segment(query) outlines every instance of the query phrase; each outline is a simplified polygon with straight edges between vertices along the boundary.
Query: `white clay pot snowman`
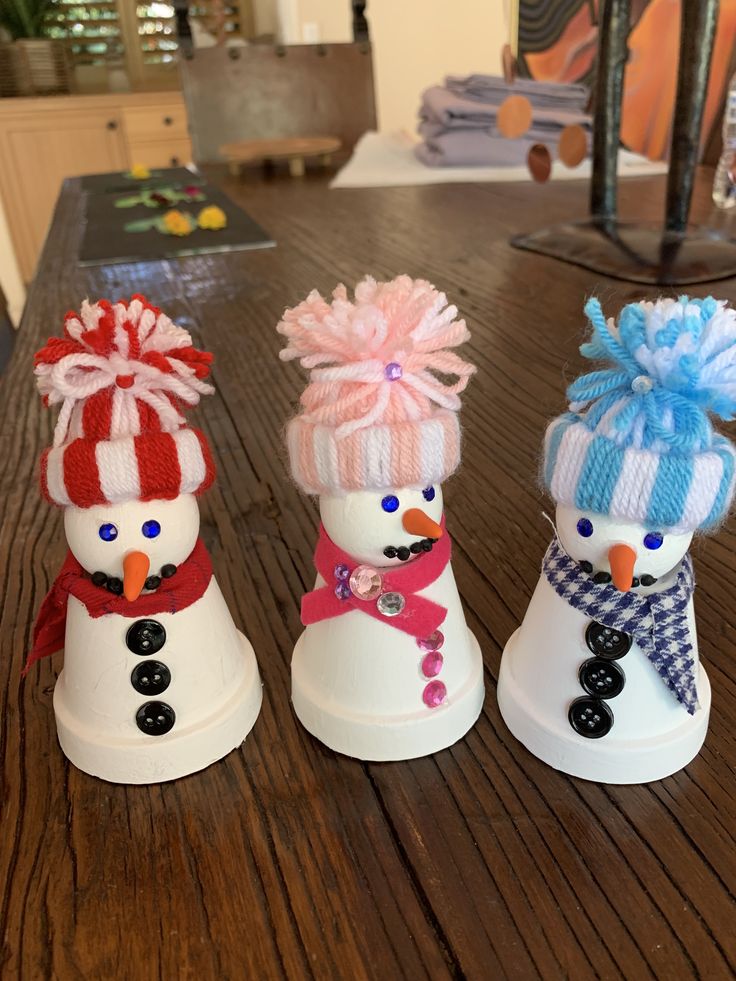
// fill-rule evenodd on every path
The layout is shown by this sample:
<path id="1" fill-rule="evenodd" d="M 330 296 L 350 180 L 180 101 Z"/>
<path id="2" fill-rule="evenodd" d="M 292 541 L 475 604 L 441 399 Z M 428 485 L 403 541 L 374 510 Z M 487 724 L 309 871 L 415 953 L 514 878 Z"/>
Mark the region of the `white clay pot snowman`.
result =
<path id="1" fill-rule="evenodd" d="M 401 575 L 432 562 L 434 549 L 449 548 L 442 525 L 443 503 L 439 486 L 419 490 L 406 488 L 384 492 L 365 491 L 320 498 L 320 513 L 326 537 L 345 554 L 332 563 L 325 578 L 318 574 L 314 591 L 324 588 L 336 594 L 337 615 L 307 624 L 292 657 L 292 698 L 296 714 L 307 729 L 329 747 L 350 756 L 370 760 L 395 760 L 422 756 L 450 746 L 465 735 L 479 717 L 484 697 L 483 666 L 478 642 L 467 627 L 450 562 L 440 559 L 435 580 L 414 594 L 438 605 L 438 626 L 417 636 L 397 627 L 399 619 L 410 615 L 414 598 L 391 574 Z"/>
<path id="2" fill-rule="evenodd" d="M 688 549 L 695 531 L 712 528 L 726 515 L 734 488 L 734 448 L 711 428 L 705 408 L 729 415 L 736 403 L 736 315 L 721 302 L 685 298 L 628 305 L 617 323 L 604 319 L 596 300 L 585 307 L 593 325 L 593 341 L 581 349 L 587 357 L 611 360 L 613 366 L 580 378 L 570 387 L 571 411 L 550 424 L 545 443 L 544 480 L 556 502 L 556 535 L 545 557 L 542 573 L 522 624 L 504 649 L 498 685 L 499 708 L 509 729 L 535 755 L 557 769 L 587 779 L 616 784 L 639 783 L 663 778 L 687 765 L 698 753 L 706 736 L 711 700 L 710 683 L 699 658 L 692 594 L 694 582 Z"/>
<path id="3" fill-rule="evenodd" d="M 64 526 L 70 554 L 40 612 L 29 664 L 63 646 L 65 662 L 53 693 L 58 735 L 64 754 L 81 770 L 109 781 L 134 784 L 167 781 L 200 770 L 241 744 L 259 716 L 262 690 L 253 648 L 234 624 L 212 571 L 207 551 L 199 538 L 199 509 L 195 495 L 210 484 L 215 474 L 204 435 L 185 426 L 181 408 L 212 388 L 202 382 L 209 359 L 193 349 L 188 334 L 138 296 L 128 304 L 83 304 L 81 318 L 67 317 L 64 342 L 52 340 L 37 356 L 38 385 L 50 404 L 63 403 L 54 446 L 42 459 L 42 485 L 46 498 L 64 507 Z"/>
<path id="4" fill-rule="evenodd" d="M 484 695 L 482 657 L 476 640 L 468 629 L 452 571 L 440 483 L 459 464 L 458 396 L 474 369 L 448 350 L 469 336 L 454 307 L 428 283 L 400 277 L 387 284 L 367 278 L 357 286 L 353 303 L 342 286 L 337 288 L 329 305 L 316 293 L 285 315 L 278 329 L 290 339 L 282 359 L 297 358 L 311 371 L 310 383 L 302 397 L 304 412 L 289 424 L 287 438 L 293 477 L 306 492 L 319 494 L 321 526 L 315 557 L 316 587 L 302 600 L 303 631 L 292 657 L 292 699 L 301 724 L 330 748 L 359 759 L 383 761 L 408 759 L 436 752 L 453 744 L 471 728 L 481 711 Z M 459 377 L 455 386 L 445 385 L 431 373 L 433 368 Z"/>

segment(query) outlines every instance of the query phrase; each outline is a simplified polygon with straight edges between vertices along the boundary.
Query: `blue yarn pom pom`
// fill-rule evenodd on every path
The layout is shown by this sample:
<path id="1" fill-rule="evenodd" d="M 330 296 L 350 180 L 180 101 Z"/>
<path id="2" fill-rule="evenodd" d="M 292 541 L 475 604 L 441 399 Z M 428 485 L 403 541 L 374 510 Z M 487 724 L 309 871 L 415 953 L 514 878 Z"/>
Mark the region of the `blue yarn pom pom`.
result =
<path id="1" fill-rule="evenodd" d="M 594 429 L 608 412 L 612 429 L 625 444 L 635 434 L 635 443 L 646 448 L 657 442 L 687 452 L 708 446 L 713 435 L 707 413 L 729 420 L 736 414 L 736 312 L 711 296 L 704 299 L 683 297 L 627 304 L 622 310 L 616 326 L 607 322 L 598 299 L 590 298 L 584 308 L 592 327 L 591 339 L 579 349 L 587 359 L 607 362 L 607 366 L 578 378 L 567 390 L 573 412 L 587 408 L 584 422 Z"/>

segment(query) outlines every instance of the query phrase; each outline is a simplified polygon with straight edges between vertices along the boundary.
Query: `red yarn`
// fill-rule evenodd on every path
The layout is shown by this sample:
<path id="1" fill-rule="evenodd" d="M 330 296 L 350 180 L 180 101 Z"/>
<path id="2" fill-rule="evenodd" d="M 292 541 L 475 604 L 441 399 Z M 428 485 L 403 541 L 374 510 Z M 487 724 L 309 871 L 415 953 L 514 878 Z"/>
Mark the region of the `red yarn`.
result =
<path id="1" fill-rule="evenodd" d="M 214 356 L 193 346 L 190 335 L 139 294 L 128 301 L 84 301 L 79 313 L 71 311 L 65 317 L 63 338 L 51 338 L 35 357 L 35 375 L 45 406 L 61 406 L 52 449 L 44 453 L 41 464 L 41 480 L 44 496 L 53 503 L 83 507 L 129 500 L 171 499 L 182 493 L 201 493 L 214 481 L 214 466 L 204 436 L 187 426 L 186 411 L 214 389 L 206 381 Z"/>
<path id="2" fill-rule="evenodd" d="M 155 592 L 143 595 L 133 602 L 94 585 L 75 557 L 69 552 L 60 572 L 41 605 L 34 629 L 33 645 L 23 670 L 24 677 L 35 662 L 60 650 L 64 645 L 68 596 L 72 595 L 83 603 L 90 616 L 95 619 L 107 614 L 114 614 L 133 619 L 164 613 L 174 614 L 190 606 L 204 594 L 212 577 L 211 561 L 203 542 L 199 538 L 192 553 L 178 568 L 175 576 L 163 580 Z"/>

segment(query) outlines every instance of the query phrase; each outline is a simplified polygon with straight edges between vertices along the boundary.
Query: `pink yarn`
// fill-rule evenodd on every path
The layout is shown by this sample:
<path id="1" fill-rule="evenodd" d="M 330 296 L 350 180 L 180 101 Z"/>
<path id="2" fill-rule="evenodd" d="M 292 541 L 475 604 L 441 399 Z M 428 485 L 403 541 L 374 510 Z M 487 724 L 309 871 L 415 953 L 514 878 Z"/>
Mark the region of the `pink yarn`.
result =
<path id="1" fill-rule="evenodd" d="M 310 371 L 310 381 L 302 395 L 302 422 L 333 427 L 337 441 L 364 427 L 415 422 L 428 419 L 438 407 L 456 412 L 460 407 L 459 395 L 476 369 L 450 350 L 470 338 L 469 333 L 455 306 L 447 304 L 447 297 L 428 282 L 402 275 L 389 282 L 377 282 L 368 275 L 355 287 L 355 302 L 351 301 L 344 285 L 337 286 L 330 304 L 315 290 L 295 308 L 286 310 L 277 330 L 288 338 L 288 345 L 279 353 L 282 360 L 299 359 L 301 365 Z M 392 381 L 386 377 L 386 365 L 400 364 L 402 377 Z M 433 371 L 458 378 L 454 384 L 445 384 Z"/>

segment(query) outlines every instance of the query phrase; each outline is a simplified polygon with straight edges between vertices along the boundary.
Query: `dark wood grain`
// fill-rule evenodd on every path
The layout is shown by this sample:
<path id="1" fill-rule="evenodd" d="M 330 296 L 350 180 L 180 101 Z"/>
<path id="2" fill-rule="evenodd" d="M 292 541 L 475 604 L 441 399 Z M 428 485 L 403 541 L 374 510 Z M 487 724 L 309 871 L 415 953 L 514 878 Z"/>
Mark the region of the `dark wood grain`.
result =
<path id="1" fill-rule="evenodd" d="M 508 247 L 508 236 L 551 221 L 585 216 L 585 184 L 452 186 L 329 192 L 322 179 L 224 185 L 279 242 L 276 250 L 80 270 L 75 261 L 81 226 L 80 192 L 73 180 L 63 190 L 11 363 L 0 383 L 0 509 L 2 834 L 0 838 L 1 975 L 10 978 L 379 978 L 730 978 L 736 969 L 736 795 L 735 524 L 695 547 L 700 645 L 714 689 L 710 733 L 702 754 L 684 772 L 650 786 L 613 788 L 571 779 L 533 759 L 508 733 L 499 717 L 494 690 L 502 647 L 526 610 L 549 534 L 535 477 L 545 420 L 563 408 L 563 385 L 579 369 L 583 297 L 596 292 L 609 310 L 650 292 Z M 119 787 L 90 778 L 65 762 L 56 741 L 51 695 L 60 659 L 45 660 L 21 685 L 20 670 L 37 608 L 65 553 L 59 513 L 42 504 L 35 481 L 36 458 L 51 438 L 51 418 L 33 391 L 32 353 L 85 295 L 115 297 L 144 291 L 216 354 L 215 395 L 197 412 L 220 466 L 218 484 L 202 499 L 204 531 L 218 577 L 236 620 L 255 645 L 265 686 L 263 713 L 244 747 L 201 774 L 159 787 Z M 483 647 L 489 693 L 480 721 L 464 742 L 434 757 L 402 764 L 366 765 L 330 753 L 297 725 L 289 703 L 289 660 L 299 631 L 299 596 L 311 580 L 317 509 L 287 479 L 280 433 L 304 383 L 296 368 L 279 363 L 275 325 L 284 307 L 342 280 L 352 285 L 366 270 L 381 278 L 402 272 L 429 277 L 458 303 L 474 335 L 465 353 L 480 367 L 465 396 L 463 469 L 446 487 L 448 523 L 456 546 L 454 567 L 470 622 Z M 622 183 L 621 214 L 651 219 L 663 214 L 664 180 Z M 710 173 L 696 185 L 695 216 L 707 214 Z M 736 283 L 714 285 L 715 294 L 736 301 Z"/>

